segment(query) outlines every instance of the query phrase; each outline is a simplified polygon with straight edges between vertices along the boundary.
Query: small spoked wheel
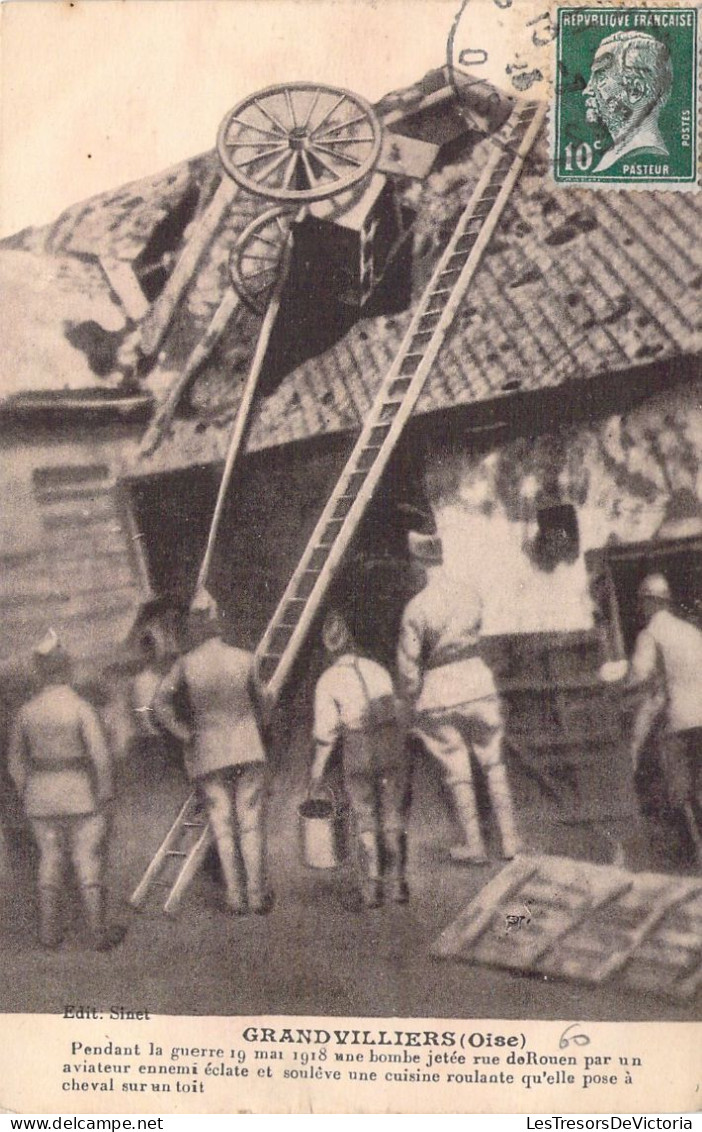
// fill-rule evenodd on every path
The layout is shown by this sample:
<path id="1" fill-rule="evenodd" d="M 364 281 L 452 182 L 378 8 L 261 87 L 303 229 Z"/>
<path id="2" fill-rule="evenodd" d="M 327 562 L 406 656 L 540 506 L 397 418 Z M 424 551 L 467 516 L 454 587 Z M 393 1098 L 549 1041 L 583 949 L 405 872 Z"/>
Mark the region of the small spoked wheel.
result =
<path id="1" fill-rule="evenodd" d="M 319 200 L 344 191 L 368 175 L 375 165 L 381 146 L 381 127 L 371 106 L 359 96 L 340 88 L 302 82 L 270 87 L 243 100 L 225 116 L 218 133 L 218 151 L 226 172 L 244 189 L 272 200 L 298 202 Z"/>
<path id="2" fill-rule="evenodd" d="M 288 208 L 277 206 L 264 212 L 251 222 L 239 235 L 230 253 L 229 266 L 232 281 L 241 298 L 258 314 L 264 314 L 280 269 L 284 246 L 289 233 L 291 220 L 295 213 Z"/>

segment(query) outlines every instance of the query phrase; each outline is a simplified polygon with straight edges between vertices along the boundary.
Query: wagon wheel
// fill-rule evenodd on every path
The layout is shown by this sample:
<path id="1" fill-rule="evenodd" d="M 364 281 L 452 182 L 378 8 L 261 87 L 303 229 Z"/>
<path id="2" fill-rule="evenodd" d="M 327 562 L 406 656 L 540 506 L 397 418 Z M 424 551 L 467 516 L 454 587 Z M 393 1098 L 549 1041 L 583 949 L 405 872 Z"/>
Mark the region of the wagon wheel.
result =
<path id="1" fill-rule="evenodd" d="M 274 284 L 277 277 L 284 245 L 289 233 L 290 222 L 294 213 L 282 206 L 276 206 L 259 215 L 240 233 L 230 253 L 229 266 L 232 281 L 241 298 L 259 314 L 265 313 Z"/>
<path id="2" fill-rule="evenodd" d="M 224 118 L 218 133 L 218 150 L 225 170 L 238 184 L 250 192 L 274 200 L 293 202 L 315 201 L 342 192 L 366 176 L 373 168 L 380 150 L 381 127 L 371 107 L 364 99 L 343 89 L 302 82 L 270 87 L 241 101 Z"/>

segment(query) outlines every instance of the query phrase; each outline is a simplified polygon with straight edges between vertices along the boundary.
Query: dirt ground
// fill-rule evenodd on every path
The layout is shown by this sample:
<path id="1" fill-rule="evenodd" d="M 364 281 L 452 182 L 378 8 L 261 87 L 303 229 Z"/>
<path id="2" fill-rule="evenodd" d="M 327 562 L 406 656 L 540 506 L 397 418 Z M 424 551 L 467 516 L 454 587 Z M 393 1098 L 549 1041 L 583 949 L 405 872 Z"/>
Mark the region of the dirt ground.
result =
<path id="1" fill-rule="evenodd" d="M 103 1010 L 115 1006 L 161 1014 L 227 1015 L 284 1014 L 321 1014 L 366 1016 L 631 1020 L 691 1020 L 699 1015 L 695 1005 L 681 1006 L 651 997 L 531 977 L 429 957 L 429 945 L 500 867 L 498 863 L 483 868 L 451 865 L 446 852 L 453 836 L 447 806 L 432 768 L 422 761 L 416 771 L 410 834 L 411 903 L 358 914 L 344 906 L 351 884 L 350 864 L 332 872 L 309 870 L 300 860 L 297 813 L 302 788 L 300 780 L 276 779 L 269 809 L 269 861 L 277 902 L 268 917 L 229 918 L 216 910 L 217 887 L 208 875 L 197 877 L 176 918 L 167 918 L 154 903 L 138 914 L 127 907 L 127 899 L 189 789 L 176 768 L 164 766 L 124 773 L 114 818 L 110 871 L 113 913 L 130 927 L 124 944 L 110 954 L 94 954 L 81 948 L 78 913 L 61 950 L 48 954 L 36 946 L 30 860 L 17 860 L 1 879 L 0 932 L 4 976 L 0 988 L 0 1011 L 62 1012 L 66 1004 L 89 1004 Z M 529 848 L 563 849 L 565 842 L 545 844 L 549 834 L 535 813 L 524 810 L 520 817 Z"/>

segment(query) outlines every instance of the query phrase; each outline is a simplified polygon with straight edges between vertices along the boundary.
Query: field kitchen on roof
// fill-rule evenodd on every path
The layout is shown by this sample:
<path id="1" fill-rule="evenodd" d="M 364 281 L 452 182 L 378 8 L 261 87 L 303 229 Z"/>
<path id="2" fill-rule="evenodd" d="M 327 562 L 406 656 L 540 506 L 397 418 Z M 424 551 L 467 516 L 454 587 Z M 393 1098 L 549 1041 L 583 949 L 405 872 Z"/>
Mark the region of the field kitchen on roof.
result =
<path id="1" fill-rule="evenodd" d="M 690 1019 L 701 975 L 700 666 L 702 655 L 702 450 L 700 195 L 674 192 L 609 192 L 552 184 L 543 107 L 536 102 L 492 100 L 489 127 L 443 68 L 372 106 L 349 91 L 299 81 L 248 96 L 224 118 L 215 151 L 69 209 L 53 224 L 0 242 L 3 309 L 2 638 L 2 935 L 9 972 L 0 999 L 4 1011 L 62 1011 L 69 1001 L 158 1013 Z M 493 936 L 469 908 L 482 889 L 491 900 Z M 193 950 L 209 977 L 187 978 Z M 231 948 L 246 979 L 229 976 Z"/>

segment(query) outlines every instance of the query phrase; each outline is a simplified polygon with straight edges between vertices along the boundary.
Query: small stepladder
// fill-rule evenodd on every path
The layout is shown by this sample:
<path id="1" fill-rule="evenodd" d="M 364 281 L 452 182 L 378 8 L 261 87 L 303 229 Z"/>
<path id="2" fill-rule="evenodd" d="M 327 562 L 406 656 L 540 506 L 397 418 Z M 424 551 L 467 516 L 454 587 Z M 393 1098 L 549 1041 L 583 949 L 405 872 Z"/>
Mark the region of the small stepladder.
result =
<path id="1" fill-rule="evenodd" d="M 277 702 L 290 672 L 378 485 L 384 471 L 418 399 L 528 154 L 543 122 L 545 107 L 525 101 L 514 108 L 509 118 L 493 139 L 493 150 L 426 287 L 395 358 L 385 376 L 356 443 L 320 517 L 300 561 L 255 652 L 255 677 L 258 691 L 270 710 Z M 129 903 L 140 909 L 155 882 L 169 887 L 169 882 L 156 880 L 173 857 L 182 861 L 181 868 L 170 889 L 163 911 L 174 913 L 213 841 L 209 829 L 179 859 L 173 850 L 188 816 L 197 804 L 197 793 L 192 793 L 149 866 Z M 244 437 L 245 420 L 241 413 L 235 426 L 199 580 L 203 583 L 235 458 Z M 249 387 L 244 396 L 248 415 L 255 387 L 257 364 L 255 357 Z M 280 281 L 274 292 L 273 308 L 280 295 Z M 262 357 L 260 341 L 256 356 L 260 367 Z"/>
<path id="2" fill-rule="evenodd" d="M 184 893 L 199 870 L 213 841 L 209 821 L 203 812 L 197 793 L 193 792 L 185 802 L 171 828 L 156 853 L 130 899 L 130 904 L 136 909 L 142 909 L 151 891 L 156 887 L 169 890 L 163 908 L 165 913 L 174 913 Z"/>

